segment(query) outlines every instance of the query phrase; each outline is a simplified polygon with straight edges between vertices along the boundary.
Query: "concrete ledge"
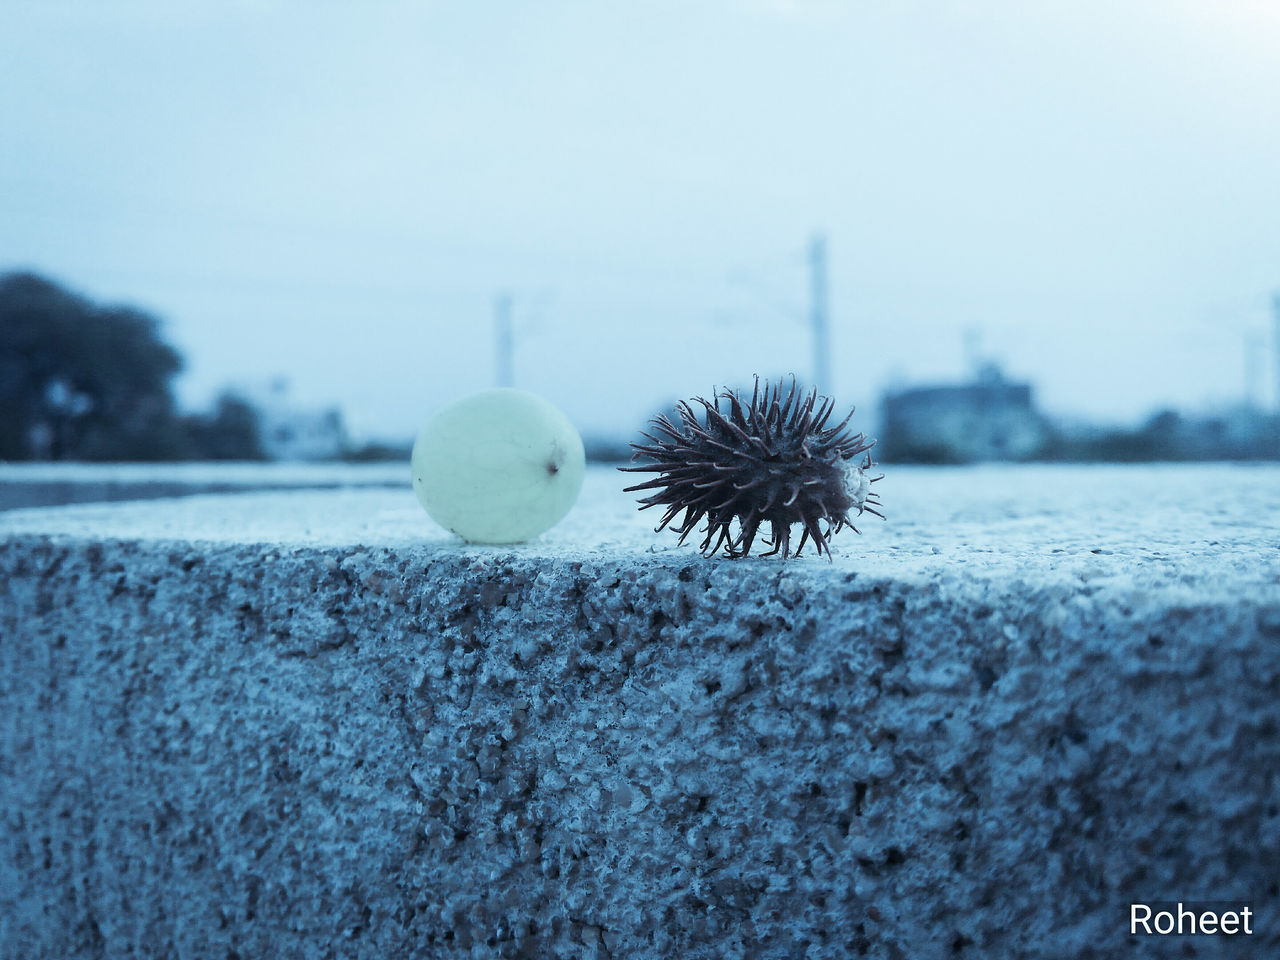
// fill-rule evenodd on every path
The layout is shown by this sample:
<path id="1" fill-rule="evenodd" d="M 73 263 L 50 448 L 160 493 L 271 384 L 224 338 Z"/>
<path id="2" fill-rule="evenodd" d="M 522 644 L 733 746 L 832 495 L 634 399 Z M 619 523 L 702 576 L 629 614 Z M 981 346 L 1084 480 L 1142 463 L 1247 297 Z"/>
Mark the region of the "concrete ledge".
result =
<path id="1" fill-rule="evenodd" d="M 154 499 L 198 494 L 287 489 L 403 486 L 408 467 L 403 464 L 215 463 L 145 464 L 84 464 L 0 463 L 0 510 L 82 503 Z"/>
<path id="2" fill-rule="evenodd" d="M 0 706 L 4 753 L 0 776 L 0 941 L 21 957 L 761 956 L 892 957 L 1172 956 L 1171 943 L 1127 937 L 1130 901 L 1236 900 L 1252 904 L 1258 924 L 1248 943 L 1206 937 L 1176 941 L 1181 956 L 1273 956 L 1280 945 L 1280 472 L 1272 467 L 897 470 L 881 485 L 891 521 L 836 540 L 837 561 L 707 560 L 650 533 L 609 472 L 592 471 L 580 507 L 539 542 L 514 548 L 468 548 L 430 524 L 405 490 L 243 495 L 6 513 L 0 520 Z"/>

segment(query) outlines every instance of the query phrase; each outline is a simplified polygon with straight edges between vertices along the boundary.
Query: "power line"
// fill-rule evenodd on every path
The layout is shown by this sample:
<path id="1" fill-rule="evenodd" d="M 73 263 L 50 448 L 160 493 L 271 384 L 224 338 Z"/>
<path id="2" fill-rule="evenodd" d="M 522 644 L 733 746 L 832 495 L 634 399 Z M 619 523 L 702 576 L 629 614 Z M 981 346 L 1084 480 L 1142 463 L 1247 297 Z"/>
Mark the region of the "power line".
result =
<path id="1" fill-rule="evenodd" d="M 767 292 L 754 279 L 753 274 L 758 274 L 760 269 L 739 268 L 730 273 L 730 281 L 750 291 L 761 303 L 780 316 L 806 323 L 810 327 L 812 359 L 810 375 L 812 379 L 811 385 L 830 395 L 833 391 L 830 338 L 830 305 L 827 236 L 819 231 L 811 236 L 805 256 L 808 278 L 808 304 L 803 308 L 787 303 Z"/>

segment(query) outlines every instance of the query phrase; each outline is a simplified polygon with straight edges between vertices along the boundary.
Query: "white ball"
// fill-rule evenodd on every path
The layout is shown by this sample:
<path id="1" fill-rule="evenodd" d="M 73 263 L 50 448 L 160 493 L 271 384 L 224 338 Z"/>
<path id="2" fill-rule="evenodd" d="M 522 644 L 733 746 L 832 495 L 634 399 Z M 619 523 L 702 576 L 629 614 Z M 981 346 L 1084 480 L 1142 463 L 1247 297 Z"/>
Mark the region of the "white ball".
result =
<path id="1" fill-rule="evenodd" d="M 576 501 L 584 478 L 585 460 L 582 439 L 565 415 L 548 401 L 525 391 L 503 388 L 478 392 L 443 409 L 423 428 L 414 445 L 411 461 L 414 491 L 426 511 L 437 523 L 469 541 L 479 543 L 514 543 L 534 538 L 562 519 Z"/>

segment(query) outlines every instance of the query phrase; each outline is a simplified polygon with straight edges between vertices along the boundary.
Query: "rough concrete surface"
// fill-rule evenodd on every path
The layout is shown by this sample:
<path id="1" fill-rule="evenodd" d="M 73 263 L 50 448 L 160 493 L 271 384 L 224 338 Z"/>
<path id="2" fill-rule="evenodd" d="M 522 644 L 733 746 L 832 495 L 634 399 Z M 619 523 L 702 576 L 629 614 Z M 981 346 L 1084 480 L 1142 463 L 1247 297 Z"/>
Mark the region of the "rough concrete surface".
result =
<path id="1" fill-rule="evenodd" d="M 258 494 L 8 512 L 0 516 L 0 817 L 0 940 L 6 957 L 1120 957 L 1269 957 L 1280 945 L 1280 468 L 1212 467 L 894 469 L 879 486 L 890 519 L 835 538 L 836 560 L 704 559 L 633 511 L 620 475 L 595 469 L 570 517 L 534 543 L 513 547 L 468 547 L 431 524 L 406 489 Z M 1252 906 L 1252 937 L 1129 938 L 1132 901 L 1231 901 Z"/>

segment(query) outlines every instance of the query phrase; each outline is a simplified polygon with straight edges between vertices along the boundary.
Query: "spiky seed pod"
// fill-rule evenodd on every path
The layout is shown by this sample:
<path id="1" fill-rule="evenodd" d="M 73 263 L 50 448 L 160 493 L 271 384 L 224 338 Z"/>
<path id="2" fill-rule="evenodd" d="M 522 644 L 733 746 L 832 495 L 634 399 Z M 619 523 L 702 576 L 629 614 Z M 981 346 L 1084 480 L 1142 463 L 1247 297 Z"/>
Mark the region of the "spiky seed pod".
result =
<path id="1" fill-rule="evenodd" d="M 706 517 L 708 525 L 700 550 L 711 557 L 723 546 L 728 556 L 747 556 L 763 523 L 770 524 L 772 549 L 764 555 L 789 555 L 792 524 L 802 525 L 797 557 L 810 538 L 819 554 L 830 553 L 830 537 L 846 525 L 858 533 L 849 516 L 866 512 L 884 518 L 870 484 L 881 478 L 867 476 L 874 464 L 868 452 L 876 441 L 846 431 L 853 410 L 835 427 L 826 426 L 836 405 L 832 399 L 801 391 L 793 377 L 789 392 L 781 381 L 774 385 L 756 380 L 749 404 L 732 391 L 715 391 L 712 402 L 700 397 L 677 404 L 678 424 L 662 414 L 650 421 L 651 431 L 642 434 L 650 443 L 633 443 L 635 462 L 647 457 L 651 462 L 619 469 L 660 474 L 657 478 L 626 488 L 626 492 L 657 491 L 641 499 L 641 510 L 661 505 L 667 509 L 656 531 L 664 529 L 684 510 L 684 517 L 675 528 L 681 544 Z M 701 421 L 692 406 L 695 402 L 706 410 Z M 736 537 L 730 527 L 735 519 L 739 527 Z"/>

